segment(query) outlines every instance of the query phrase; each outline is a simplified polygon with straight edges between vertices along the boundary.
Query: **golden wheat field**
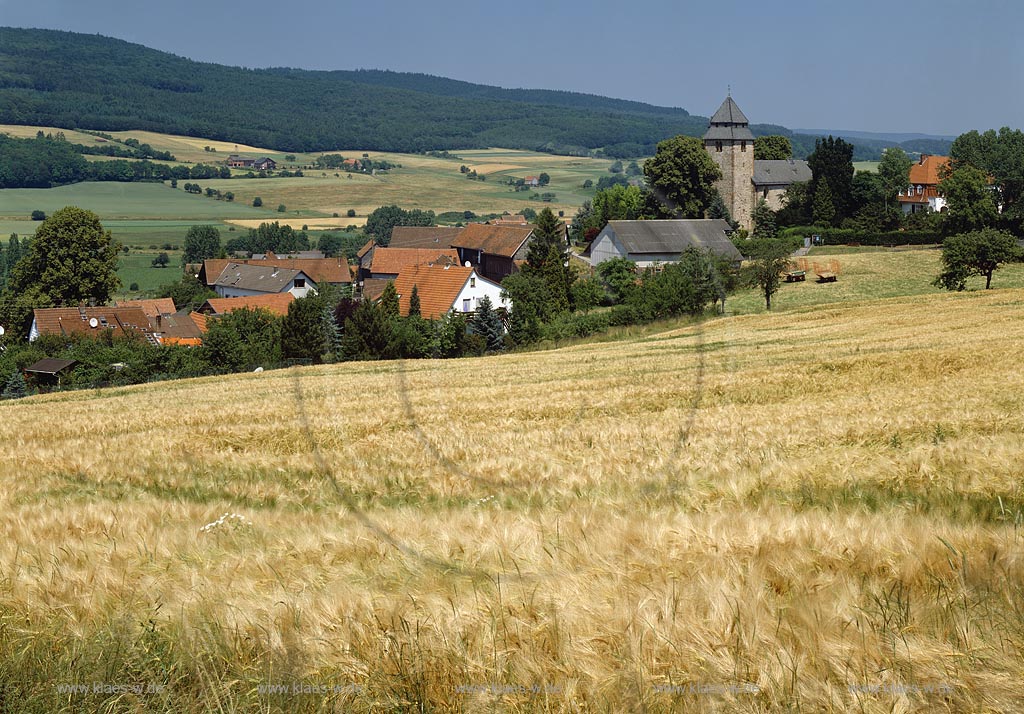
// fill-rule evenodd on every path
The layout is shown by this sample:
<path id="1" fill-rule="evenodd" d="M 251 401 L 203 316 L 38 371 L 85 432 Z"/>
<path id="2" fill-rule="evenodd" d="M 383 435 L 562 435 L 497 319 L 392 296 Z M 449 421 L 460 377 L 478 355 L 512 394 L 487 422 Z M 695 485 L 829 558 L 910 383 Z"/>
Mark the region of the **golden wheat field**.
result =
<path id="1" fill-rule="evenodd" d="M 1024 290 L 997 290 L 874 301 L 787 313 L 727 317 L 625 340 L 542 352 L 442 362 L 353 363 L 33 398 L 0 405 L 0 694 L 25 711 L 652 712 L 812 712 L 1017 711 L 1024 709 L 1024 553 L 1021 477 L 1024 472 Z"/>

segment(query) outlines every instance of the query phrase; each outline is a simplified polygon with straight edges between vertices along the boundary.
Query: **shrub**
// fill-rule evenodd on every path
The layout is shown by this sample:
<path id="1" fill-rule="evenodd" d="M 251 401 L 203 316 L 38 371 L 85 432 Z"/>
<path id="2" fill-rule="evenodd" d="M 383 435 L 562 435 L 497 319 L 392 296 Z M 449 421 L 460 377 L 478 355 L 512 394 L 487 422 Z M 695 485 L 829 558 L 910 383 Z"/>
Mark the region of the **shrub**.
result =
<path id="1" fill-rule="evenodd" d="M 42 221 L 46 219 L 46 215 L 44 211 L 40 210 L 33 210 L 31 213 L 31 220 L 36 221 Z"/>
<path id="2" fill-rule="evenodd" d="M 258 197 L 258 196 L 254 198 L 252 203 L 253 207 L 261 207 L 263 204 L 261 197 Z"/>
<path id="3" fill-rule="evenodd" d="M 346 212 L 347 217 L 355 217 L 356 213 L 355 209 L 348 209 L 347 214 Z"/>
<path id="4" fill-rule="evenodd" d="M 139 291 L 139 284 L 136 282 L 132 282 L 129 287 L 129 291 L 135 292 Z"/>

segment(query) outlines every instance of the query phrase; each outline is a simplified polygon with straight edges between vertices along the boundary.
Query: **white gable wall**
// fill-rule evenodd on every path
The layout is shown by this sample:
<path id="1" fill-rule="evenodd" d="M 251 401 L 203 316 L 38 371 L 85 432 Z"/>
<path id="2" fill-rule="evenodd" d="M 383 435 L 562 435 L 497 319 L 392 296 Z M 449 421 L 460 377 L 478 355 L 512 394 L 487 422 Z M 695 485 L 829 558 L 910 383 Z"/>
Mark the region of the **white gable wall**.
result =
<path id="1" fill-rule="evenodd" d="M 454 302 L 451 309 L 457 312 L 471 312 L 477 309 L 480 299 L 486 296 L 490 297 L 493 309 L 501 307 L 511 311 L 512 305 L 510 300 L 502 298 L 500 285 L 478 275 L 475 269 L 464 285 Z"/>

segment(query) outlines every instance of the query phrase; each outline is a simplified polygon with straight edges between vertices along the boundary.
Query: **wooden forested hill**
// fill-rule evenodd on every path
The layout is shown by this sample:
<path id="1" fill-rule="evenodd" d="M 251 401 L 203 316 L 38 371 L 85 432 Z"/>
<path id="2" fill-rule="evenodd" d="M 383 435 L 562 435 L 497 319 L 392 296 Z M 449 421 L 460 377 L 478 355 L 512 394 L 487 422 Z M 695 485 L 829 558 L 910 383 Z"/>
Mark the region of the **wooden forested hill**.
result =
<path id="1" fill-rule="evenodd" d="M 496 146 L 566 152 L 624 143 L 648 146 L 677 133 L 700 134 L 708 121 L 680 110 L 569 92 L 500 89 L 428 76 L 374 71 L 325 72 L 290 69 L 248 69 L 197 62 L 116 39 L 61 31 L 0 28 L 0 123 L 58 126 L 110 130 L 140 129 L 197 136 L 298 151 L 356 148 L 402 152 Z"/>
<path id="2" fill-rule="evenodd" d="M 106 130 L 147 130 L 271 147 L 285 152 L 354 149 L 400 152 L 481 148 L 493 146 L 574 154 L 600 148 L 616 158 L 652 155 L 657 141 L 679 134 L 699 136 L 706 130 L 708 118 L 690 114 L 685 110 L 574 92 L 500 88 L 426 75 L 375 70 L 317 71 L 284 68 L 250 69 L 198 62 L 113 38 L 60 31 L 0 28 L 0 123 Z M 753 124 L 754 135 L 783 134 L 791 137 L 796 157 L 806 156 L 814 147 L 814 138 L 776 125 Z M 878 159 L 883 147 L 896 143 L 856 139 L 855 159 Z"/>

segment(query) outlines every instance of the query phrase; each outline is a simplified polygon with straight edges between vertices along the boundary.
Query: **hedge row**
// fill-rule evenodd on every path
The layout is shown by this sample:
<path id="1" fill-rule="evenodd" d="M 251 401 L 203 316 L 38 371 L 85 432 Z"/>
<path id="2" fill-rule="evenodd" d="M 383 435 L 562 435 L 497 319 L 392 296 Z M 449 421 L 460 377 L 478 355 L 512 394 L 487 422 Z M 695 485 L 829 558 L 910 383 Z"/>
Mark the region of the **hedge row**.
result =
<path id="1" fill-rule="evenodd" d="M 858 244 L 868 246 L 922 245 L 941 244 L 943 239 L 941 235 L 934 231 L 860 231 L 852 229 L 823 228 L 810 226 L 802 226 L 786 229 L 779 234 L 784 237 L 795 236 L 803 237 L 813 235 L 819 235 L 824 245 Z"/>

